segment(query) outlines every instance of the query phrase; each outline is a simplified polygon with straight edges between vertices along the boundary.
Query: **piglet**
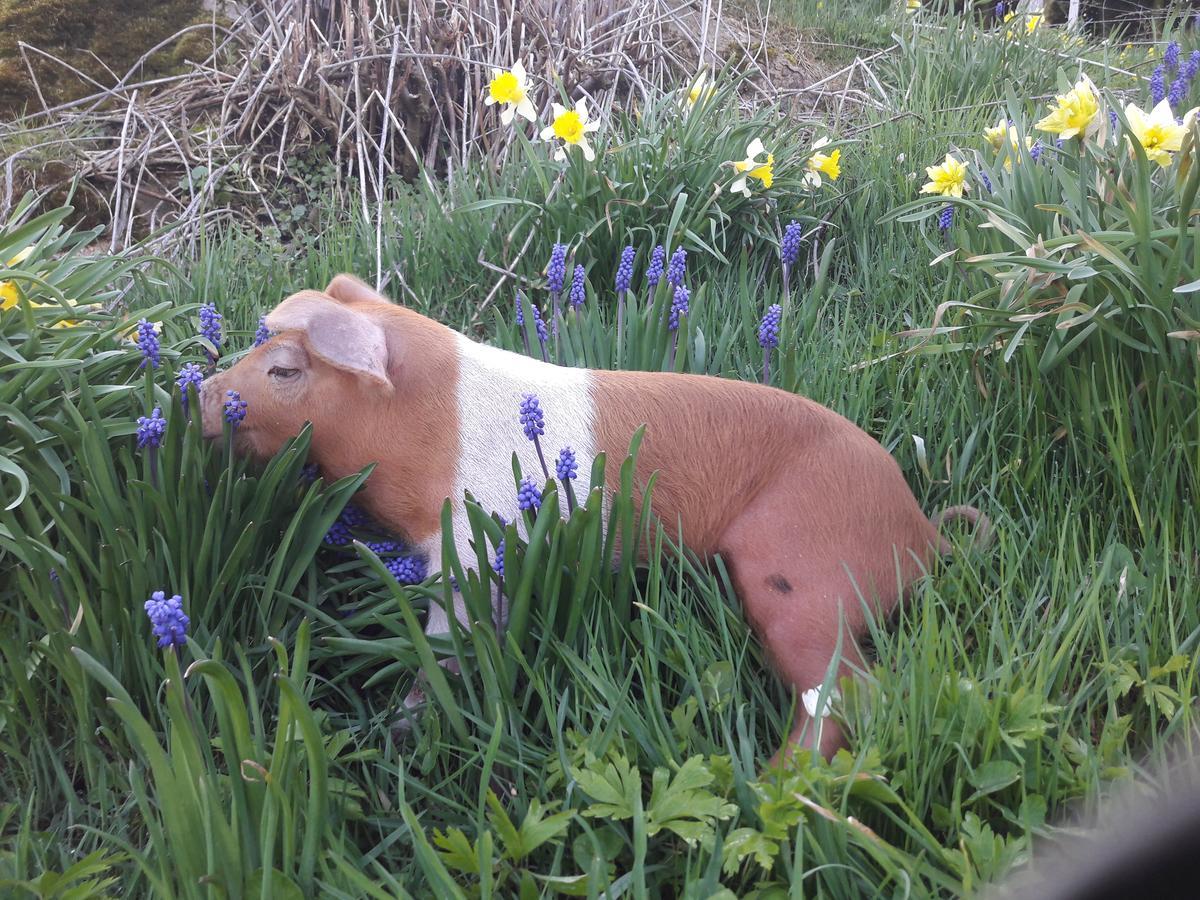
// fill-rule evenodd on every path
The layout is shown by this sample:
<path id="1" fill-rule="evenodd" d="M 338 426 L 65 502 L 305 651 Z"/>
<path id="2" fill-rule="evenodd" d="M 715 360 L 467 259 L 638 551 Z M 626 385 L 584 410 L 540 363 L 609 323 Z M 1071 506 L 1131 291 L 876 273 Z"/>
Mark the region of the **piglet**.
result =
<path id="1" fill-rule="evenodd" d="M 864 665 L 857 643 L 867 629 L 863 601 L 879 616 L 891 614 L 903 592 L 949 544 L 939 534 L 939 522 L 963 517 L 985 532 L 987 521 L 974 507 L 950 507 L 931 522 L 920 509 L 898 466 L 882 446 L 850 421 L 806 398 L 757 384 L 695 375 L 560 367 L 476 342 L 416 312 L 395 305 L 352 276 L 337 275 L 324 291 L 304 290 L 286 299 L 265 319 L 274 336 L 201 386 L 204 435 L 219 437 L 226 390 L 237 390 L 249 406 L 234 440 L 238 451 L 258 457 L 270 457 L 308 422 L 313 426 L 311 457 L 333 479 L 377 465 L 357 502 L 427 555 L 435 572 L 441 559 L 441 508 L 448 497 L 453 505 L 454 543 L 462 560 L 476 560 L 462 498 L 467 490 L 486 509 L 509 513 L 516 504 L 510 457 L 515 450 L 525 473 L 540 473 L 541 465 L 517 418 L 522 398 L 535 393 L 545 413 L 545 433 L 539 440 L 549 456 L 572 447 L 581 473 L 590 472 L 595 455 L 623 459 L 636 428 L 647 426 L 635 473 L 641 486 L 657 472 L 651 507 L 668 532 L 702 558 L 722 555 L 749 620 L 781 676 L 799 697 L 786 750 L 796 745 L 813 746 L 828 757 L 845 741 L 835 721 L 821 716 L 813 729 L 815 690 L 837 656 L 838 678 Z M 447 612 L 434 605 L 425 630 L 431 637 L 448 633 Z M 453 612 L 464 623 L 467 615 L 460 599 Z"/>

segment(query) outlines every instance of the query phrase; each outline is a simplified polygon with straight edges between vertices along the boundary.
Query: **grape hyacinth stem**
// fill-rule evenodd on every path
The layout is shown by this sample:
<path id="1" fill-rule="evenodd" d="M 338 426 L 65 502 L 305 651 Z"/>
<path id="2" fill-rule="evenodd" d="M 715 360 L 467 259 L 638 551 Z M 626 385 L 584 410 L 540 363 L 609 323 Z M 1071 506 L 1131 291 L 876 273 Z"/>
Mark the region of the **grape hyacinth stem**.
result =
<path id="1" fill-rule="evenodd" d="M 623 328 L 625 308 L 625 291 L 621 291 L 618 295 L 617 326 L 616 335 L 617 361 L 619 365 L 622 358 L 623 336 Z"/>

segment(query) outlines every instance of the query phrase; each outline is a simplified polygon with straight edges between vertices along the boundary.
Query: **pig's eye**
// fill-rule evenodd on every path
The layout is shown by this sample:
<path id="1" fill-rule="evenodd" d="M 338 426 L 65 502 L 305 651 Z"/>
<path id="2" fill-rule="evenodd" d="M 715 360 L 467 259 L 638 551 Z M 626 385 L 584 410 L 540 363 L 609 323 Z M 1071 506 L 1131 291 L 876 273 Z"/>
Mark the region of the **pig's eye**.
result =
<path id="1" fill-rule="evenodd" d="M 299 369 L 293 368 L 288 368 L 280 366 L 273 366 L 268 373 L 270 377 L 282 380 L 289 380 L 299 375 Z"/>

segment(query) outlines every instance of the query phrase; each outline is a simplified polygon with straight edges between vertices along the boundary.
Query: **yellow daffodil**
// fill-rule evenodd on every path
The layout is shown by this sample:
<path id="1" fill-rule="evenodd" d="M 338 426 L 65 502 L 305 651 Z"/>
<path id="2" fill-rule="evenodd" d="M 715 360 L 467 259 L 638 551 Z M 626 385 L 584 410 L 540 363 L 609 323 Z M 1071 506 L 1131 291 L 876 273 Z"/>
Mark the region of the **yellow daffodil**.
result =
<path id="1" fill-rule="evenodd" d="M 686 105 L 690 108 L 702 100 L 708 100 L 715 92 L 717 86 L 708 84 L 707 85 L 708 77 L 706 72 L 700 72 L 693 81 L 690 86 L 686 96 Z"/>
<path id="2" fill-rule="evenodd" d="M 1011 171 L 1014 159 L 1020 161 L 1019 149 L 1021 141 L 1017 128 L 1009 123 L 1006 118 L 1002 118 L 995 126 L 984 129 L 983 136 L 997 153 L 1004 149 L 1006 138 L 1010 152 L 1004 162 L 1006 171 Z M 1033 141 L 1032 137 L 1026 136 L 1024 140 L 1025 149 L 1028 150 L 1032 147 Z"/>
<path id="3" fill-rule="evenodd" d="M 574 146 L 579 147 L 588 162 L 595 160 L 595 154 L 586 136 L 600 127 L 598 122 L 590 122 L 585 100 L 580 98 L 573 109 L 568 109 L 556 103 L 552 104 L 553 117 L 552 124 L 543 129 L 540 135 L 542 140 L 552 140 L 556 138 L 562 142 L 555 150 L 554 157 L 559 160 L 565 159 L 567 148 Z"/>
<path id="4" fill-rule="evenodd" d="M 1002 117 L 994 127 L 984 127 L 983 136 L 987 142 L 991 145 L 994 150 L 999 151 L 1003 146 L 1006 134 L 1011 127 L 1006 118 Z"/>
<path id="5" fill-rule="evenodd" d="M 492 69 L 492 78 L 488 86 L 488 91 L 484 101 L 485 105 L 502 104 L 504 108 L 501 113 L 501 120 L 504 125 L 510 124 L 517 113 L 529 121 L 535 121 L 536 112 L 529 97 L 529 87 L 525 70 L 521 61 L 517 60 L 510 71 L 503 71 L 499 69 Z"/>
<path id="6" fill-rule="evenodd" d="M 919 0 L 906 0 L 906 7 L 909 14 L 914 13 L 921 8 L 922 4 Z"/>
<path id="7" fill-rule="evenodd" d="M 9 280 L 0 281 L 0 310 L 8 310 L 18 305 L 20 294 L 15 283 Z M 19 252 L 6 263 L 6 268 L 12 268 L 19 265 L 32 254 L 33 246 L 25 248 Z"/>
<path id="8" fill-rule="evenodd" d="M 1170 166 L 1172 153 L 1180 150 L 1183 138 L 1187 130 L 1184 125 L 1177 124 L 1168 100 L 1163 99 L 1148 114 L 1132 103 L 1126 106 L 1125 113 L 1132 134 L 1129 138 L 1132 150 L 1132 140 L 1136 139 L 1143 149 L 1148 159 L 1164 167 Z"/>
<path id="9" fill-rule="evenodd" d="M 1032 34 L 1037 29 L 1041 22 L 1043 17 L 1040 15 L 1030 15 L 1027 19 L 1025 25 L 1027 35 L 1028 34 Z"/>
<path id="10" fill-rule="evenodd" d="M 751 190 L 748 182 L 749 178 L 756 178 L 762 185 L 763 189 L 769 189 L 773 183 L 773 169 L 774 159 L 773 154 L 767 153 L 763 144 L 760 139 L 755 138 L 747 147 L 745 160 L 730 162 L 738 176 L 729 188 L 734 192 L 739 192 L 747 197 L 751 196 Z M 765 162 L 758 158 L 766 153 Z"/>
<path id="11" fill-rule="evenodd" d="M 1040 130 L 1056 134 L 1065 140 L 1078 136 L 1084 138 L 1099 112 L 1099 104 L 1090 82 L 1083 77 L 1067 94 L 1057 95 L 1055 105 L 1049 115 L 1037 122 L 1035 127 Z"/>
<path id="12" fill-rule="evenodd" d="M 15 284 L 11 281 L 0 281 L 0 310 L 8 310 L 18 305 L 20 295 Z"/>
<path id="13" fill-rule="evenodd" d="M 921 189 L 920 193 L 962 198 L 964 193 L 970 189 L 966 181 L 967 169 L 967 164 L 958 160 L 948 152 L 942 164 L 927 167 L 926 172 L 929 180 Z"/>
<path id="14" fill-rule="evenodd" d="M 840 149 L 835 149 L 829 154 L 821 153 L 820 149 L 829 143 L 829 138 L 822 138 L 813 145 L 814 152 L 805 165 L 804 183 L 808 186 L 815 189 L 822 186 L 822 175 L 827 176 L 830 181 L 836 181 L 840 176 Z"/>

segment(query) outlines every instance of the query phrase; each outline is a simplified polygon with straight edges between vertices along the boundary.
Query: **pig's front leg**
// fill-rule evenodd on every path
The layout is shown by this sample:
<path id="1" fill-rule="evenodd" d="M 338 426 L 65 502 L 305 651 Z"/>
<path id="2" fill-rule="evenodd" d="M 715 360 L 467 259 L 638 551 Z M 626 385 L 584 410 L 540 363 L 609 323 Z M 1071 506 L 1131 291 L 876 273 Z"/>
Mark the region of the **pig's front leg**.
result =
<path id="1" fill-rule="evenodd" d="M 411 730 L 412 718 L 426 700 L 427 677 L 422 669 L 418 674 L 416 683 L 406 696 L 392 728 L 395 735 L 402 736 Z M 449 613 L 440 601 L 434 600 L 430 605 L 424 634 L 429 638 L 444 638 L 450 635 Z M 441 569 L 442 538 L 440 533 L 422 542 L 421 548 L 427 557 L 431 574 Z M 461 591 L 454 585 L 451 595 L 452 609 L 458 625 L 464 632 L 470 630 L 472 623 Z M 468 537 L 456 535 L 456 549 L 460 563 L 466 569 L 475 568 L 479 563 L 476 551 Z M 507 605 L 494 583 L 491 588 L 493 620 L 494 628 L 503 628 L 506 621 Z M 457 657 L 450 656 L 439 659 L 439 665 L 456 674 L 461 674 L 461 667 Z M 450 573 L 442 573 L 447 579 Z"/>

